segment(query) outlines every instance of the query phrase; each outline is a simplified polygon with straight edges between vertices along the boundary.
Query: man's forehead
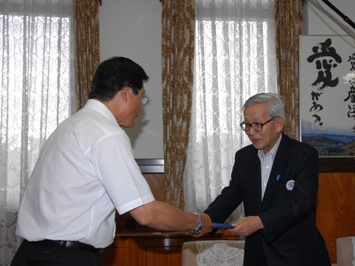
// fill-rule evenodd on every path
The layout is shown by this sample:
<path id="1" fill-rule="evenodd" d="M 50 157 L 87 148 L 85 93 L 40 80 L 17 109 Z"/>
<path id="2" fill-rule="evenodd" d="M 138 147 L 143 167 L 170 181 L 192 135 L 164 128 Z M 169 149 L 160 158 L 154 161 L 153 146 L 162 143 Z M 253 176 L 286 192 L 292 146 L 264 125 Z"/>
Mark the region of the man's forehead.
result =
<path id="1" fill-rule="evenodd" d="M 267 108 L 262 108 L 264 107 L 259 106 L 256 108 L 252 108 L 257 106 L 249 106 L 251 107 L 246 107 L 244 110 L 244 116 L 245 120 L 261 121 L 266 118 L 268 117 L 268 115 Z"/>

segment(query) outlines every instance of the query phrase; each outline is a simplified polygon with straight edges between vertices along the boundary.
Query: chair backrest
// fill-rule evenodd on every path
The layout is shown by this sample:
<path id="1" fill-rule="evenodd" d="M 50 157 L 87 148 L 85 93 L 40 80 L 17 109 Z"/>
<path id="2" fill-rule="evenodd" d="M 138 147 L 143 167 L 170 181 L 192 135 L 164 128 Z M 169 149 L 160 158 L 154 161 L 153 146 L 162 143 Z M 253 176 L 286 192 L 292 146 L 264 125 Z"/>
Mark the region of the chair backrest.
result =
<path id="1" fill-rule="evenodd" d="M 228 266 L 243 266 L 244 250 L 244 240 L 201 240 L 199 241 L 191 241 L 183 243 L 182 248 L 182 266 L 215 266 L 219 265 Z"/>
<path id="2" fill-rule="evenodd" d="M 337 238 L 336 242 L 337 256 L 337 266 L 342 266 L 355 265 L 355 236 L 348 236 L 350 237 L 345 237 Z"/>

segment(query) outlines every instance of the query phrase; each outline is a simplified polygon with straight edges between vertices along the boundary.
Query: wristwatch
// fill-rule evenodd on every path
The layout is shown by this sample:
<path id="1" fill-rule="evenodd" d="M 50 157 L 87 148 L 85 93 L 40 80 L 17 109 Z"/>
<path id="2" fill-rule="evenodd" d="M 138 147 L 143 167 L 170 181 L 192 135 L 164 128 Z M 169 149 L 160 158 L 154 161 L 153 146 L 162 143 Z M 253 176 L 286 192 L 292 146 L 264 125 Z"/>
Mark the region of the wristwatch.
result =
<path id="1" fill-rule="evenodd" d="M 195 229 L 187 231 L 191 234 L 194 235 L 200 234 L 199 233 L 202 231 L 203 227 L 203 222 L 201 214 L 197 213 L 194 214 L 198 215 L 199 219 L 199 223 L 197 227 Z"/>

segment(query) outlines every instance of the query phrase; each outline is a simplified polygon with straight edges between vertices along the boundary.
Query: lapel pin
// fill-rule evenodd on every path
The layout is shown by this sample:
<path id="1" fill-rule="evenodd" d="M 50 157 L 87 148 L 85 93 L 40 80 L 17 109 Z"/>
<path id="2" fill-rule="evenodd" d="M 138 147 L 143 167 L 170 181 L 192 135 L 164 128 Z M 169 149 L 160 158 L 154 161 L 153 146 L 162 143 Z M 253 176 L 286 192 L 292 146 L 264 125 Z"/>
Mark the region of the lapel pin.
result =
<path id="1" fill-rule="evenodd" d="M 293 190 L 295 181 L 293 180 L 289 180 L 286 184 L 286 186 L 287 190 L 292 191 Z"/>

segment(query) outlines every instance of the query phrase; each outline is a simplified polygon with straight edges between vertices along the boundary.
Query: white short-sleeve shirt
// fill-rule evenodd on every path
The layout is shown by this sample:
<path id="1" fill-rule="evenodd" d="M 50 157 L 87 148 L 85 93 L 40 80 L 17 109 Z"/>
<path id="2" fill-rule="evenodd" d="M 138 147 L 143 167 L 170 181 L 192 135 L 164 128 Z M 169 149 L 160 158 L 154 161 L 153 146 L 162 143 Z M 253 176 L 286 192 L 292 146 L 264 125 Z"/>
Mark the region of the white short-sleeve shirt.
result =
<path id="1" fill-rule="evenodd" d="M 121 214 L 147 203 L 154 201 L 154 197 L 134 158 L 130 141 L 124 130 L 120 127 L 112 114 L 103 103 L 95 100 L 89 100 L 84 108 L 60 124 L 46 142 L 41 151 L 20 204 L 16 234 L 29 241 L 37 241 L 45 239 L 57 240 L 76 241 L 92 245 L 97 248 L 104 248 L 113 242 L 115 231 L 115 208 Z"/>

